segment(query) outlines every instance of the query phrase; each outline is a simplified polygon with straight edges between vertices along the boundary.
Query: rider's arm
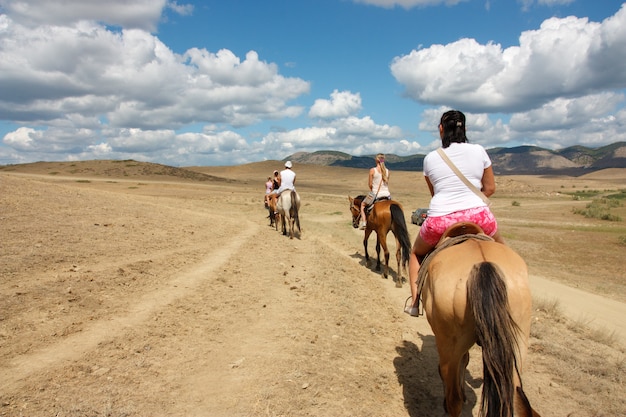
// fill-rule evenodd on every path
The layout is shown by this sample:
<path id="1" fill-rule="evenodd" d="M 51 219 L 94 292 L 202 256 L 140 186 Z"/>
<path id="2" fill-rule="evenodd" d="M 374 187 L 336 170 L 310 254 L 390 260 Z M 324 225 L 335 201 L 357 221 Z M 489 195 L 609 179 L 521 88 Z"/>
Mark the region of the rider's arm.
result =
<path id="1" fill-rule="evenodd" d="M 496 187 L 495 178 L 492 166 L 490 166 L 484 170 L 483 176 L 481 181 L 482 183 L 482 187 L 481 191 L 485 194 L 485 196 L 489 197 L 495 193 Z"/>
<path id="2" fill-rule="evenodd" d="M 375 170 L 375 168 L 371 168 L 369 172 L 368 184 L 370 191 L 373 191 L 373 178 Z"/>
<path id="3" fill-rule="evenodd" d="M 424 177 L 430 192 L 432 198 L 434 195 L 434 188 L 432 184 L 427 176 Z"/>

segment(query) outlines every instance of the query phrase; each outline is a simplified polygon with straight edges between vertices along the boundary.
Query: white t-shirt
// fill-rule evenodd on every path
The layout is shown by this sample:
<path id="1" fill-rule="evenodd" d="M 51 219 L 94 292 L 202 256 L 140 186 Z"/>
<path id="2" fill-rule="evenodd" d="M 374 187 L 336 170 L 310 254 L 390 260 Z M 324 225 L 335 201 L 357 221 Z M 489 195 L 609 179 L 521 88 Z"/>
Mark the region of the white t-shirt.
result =
<path id="1" fill-rule="evenodd" d="M 442 216 L 450 213 L 475 207 L 486 206 L 485 202 L 464 184 L 436 151 L 432 151 L 425 157 L 423 164 L 424 176 L 428 177 L 433 186 L 434 194 L 430 202 L 428 216 Z M 465 143 L 453 143 L 447 148 L 443 150 L 446 154 L 469 181 L 480 190 L 482 186 L 482 177 L 485 169 L 491 166 L 491 161 L 486 151 L 481 145 Z"/>
<path id="2" fill-rule="evenodd" d="M 279 188 L 276 193 L 279 193 L 287 189 L 291 190 L 295 190 L 294 182 L 296 177 L 295 172 L 290 169 L 285 169 L 280 172 L 281 184 Z"/>

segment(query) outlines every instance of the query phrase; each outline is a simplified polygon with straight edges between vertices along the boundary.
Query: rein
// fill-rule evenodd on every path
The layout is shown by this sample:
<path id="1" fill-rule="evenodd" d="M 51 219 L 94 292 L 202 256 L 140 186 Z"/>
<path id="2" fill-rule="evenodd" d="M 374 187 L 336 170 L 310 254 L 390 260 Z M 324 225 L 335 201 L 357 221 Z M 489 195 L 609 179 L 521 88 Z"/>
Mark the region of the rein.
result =
<path id="1" fill-rule="evenodd" d="M 435 248 L 425 255 L 420 266 L 417 279 L 417 294 L 418 294 L 416 307 L 419 315 L 423 315 L 423 305 L 420 313 L 420 304 L 423 304 L 422 297 L 422 291 L 428 276 L 428 267 L 430 262 L 435 256 L 437 254 L 443 250 L 450 247 L 464 242 L 471 239 L 486 241 L 493 241 L 493 238 L 485 234 L 466 234 L 448 238 L 447 238 L 439 243 Z"/>

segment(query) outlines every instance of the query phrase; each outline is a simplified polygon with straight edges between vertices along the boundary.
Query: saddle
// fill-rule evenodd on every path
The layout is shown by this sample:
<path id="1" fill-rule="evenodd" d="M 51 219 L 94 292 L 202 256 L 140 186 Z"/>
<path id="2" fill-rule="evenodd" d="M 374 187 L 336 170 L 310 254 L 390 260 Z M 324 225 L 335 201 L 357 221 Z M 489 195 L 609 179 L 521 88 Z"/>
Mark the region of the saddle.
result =
<path id="1" fill-rule="evenodd" d="M 471 222 L 459 222 L 452 225 L 446 229 L 436 246 L 432 250 L 426 254 L 421 262 L 420 268 L 417 279 L 417 295 L 418 293 L 417 304 L 418 316 L 424 313 L 420 312 L 421 296 L 423 287 L 428 275 L 428 265 L 437 253 L 444 249 L 466 241 L 470 239 L 484 240 L 494 241 L 491 237 L 485 234 L 483 230 L 478 224 Z"/>
<path id="2" fill-rule="evenodd" d="M 448 227 L 431 253 L 437 249 L 447 239 L 465 235 L 474 235 L 485 234 L 482 228 L 478 224 L 471 222 L 458 222 Z"/>
<path id="3" fill-rule="evenodd" d="M 365 207 L 365 211 L 366 215 L 370 213 L 373 209 L 374 205 L 378 202 L 382 201 L 391 200 L 391 196 L 384 196 L 386 197 L 381 197 L 377 198 L 370 204 Z"/>

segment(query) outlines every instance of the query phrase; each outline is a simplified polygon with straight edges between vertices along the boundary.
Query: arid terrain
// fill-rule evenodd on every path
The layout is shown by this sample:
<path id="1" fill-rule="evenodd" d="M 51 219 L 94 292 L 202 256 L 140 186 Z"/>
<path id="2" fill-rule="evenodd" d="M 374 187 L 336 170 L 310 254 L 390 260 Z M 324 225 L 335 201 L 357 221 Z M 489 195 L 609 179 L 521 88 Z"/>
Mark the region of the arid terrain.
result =
<path id="1" fill-rule="evenodd" d="M 425 317 L 412 318 L 402 312 L 409 287 L 399 288 L 365 263 L 361 231 L 352 228 L 347 197 L 366 192 L 367 170 L 295 164 L 301 201 L 302 234 L 291 240 L 270 227 L 263 204 L 264 180 L 283 164 L 273 161 L 233 167 L 194 167 L 183 170 L 132 161 L 86 161 L 0 166 L 0 416 L 373 416 L 441 416 L 443 398 L 434 339 Z M 621 205 L 610 210 L 623 221 L 609 221 L 577 214 L 596 197 L 618 192 L 626 187 L 626 169 L 612 169 L 577 177 L 499 176 L 492 206 L 508 244 L 522 255 L 529 267 L 534 307 L 528 363 L 524 371 L 524 388 L 534 408 L 544 416 L 626 416 L 626 208 Z M 391 172 L 392 196 L 404 205 L 411 240 L 420 228 L 410 222 L 411 211 L 428 205 L 428 194 L 420 172 Z M 480 348 L 474 347 L 466 376 L 468 400 L 463 416 L 477 416 L 482 378 Z M 375 239 L 369 239 L 370 253 L 374 253 Z"/>

